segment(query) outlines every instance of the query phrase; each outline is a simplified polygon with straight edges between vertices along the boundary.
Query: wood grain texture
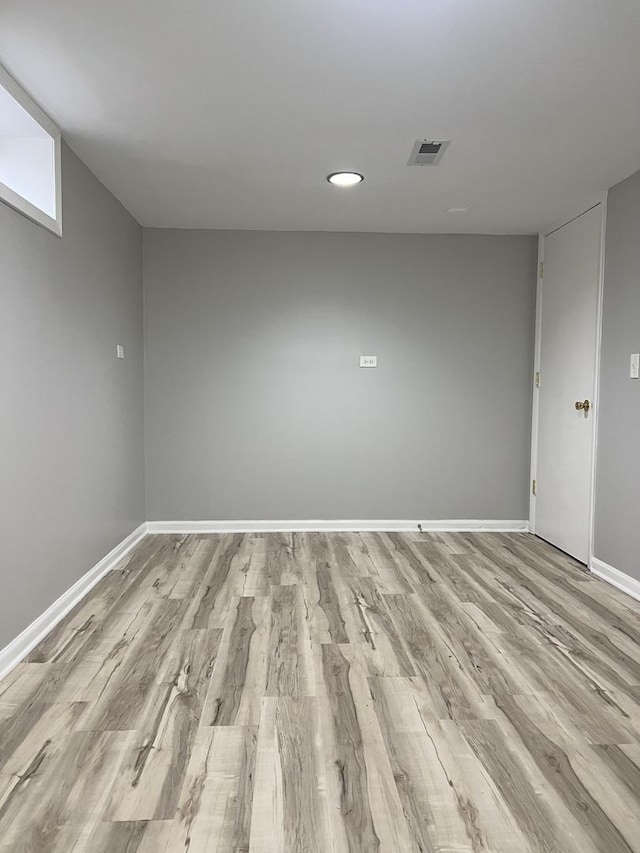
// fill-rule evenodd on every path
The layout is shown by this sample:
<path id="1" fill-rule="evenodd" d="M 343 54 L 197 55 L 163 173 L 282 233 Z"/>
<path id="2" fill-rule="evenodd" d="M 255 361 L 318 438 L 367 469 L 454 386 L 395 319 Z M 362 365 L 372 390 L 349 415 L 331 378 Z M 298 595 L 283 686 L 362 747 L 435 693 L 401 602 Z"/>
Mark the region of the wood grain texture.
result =
<path id="1" fill-rule="evenodd" d="M 0 684 L 0 853 L 456 853 L 640 853 L 640 605 L 592 576 L 562 553 L 526 534 L 269 533 L 146 537 Z"/>

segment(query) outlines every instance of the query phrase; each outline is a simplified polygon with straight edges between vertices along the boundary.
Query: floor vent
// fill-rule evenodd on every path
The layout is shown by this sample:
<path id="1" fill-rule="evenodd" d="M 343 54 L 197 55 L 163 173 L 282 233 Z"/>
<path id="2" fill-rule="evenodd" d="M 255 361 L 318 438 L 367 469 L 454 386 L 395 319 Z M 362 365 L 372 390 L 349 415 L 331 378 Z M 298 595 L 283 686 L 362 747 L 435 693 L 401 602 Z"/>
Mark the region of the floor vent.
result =
<path id="1" fill-rule="evenodd" d="M 438 141 L 426 139 L 418 139 L 414 145 L 407 165 L 411 166 L 416 165 L 422 166 L 427 165 L 433 166 L 438 165 L 444 154 L 449 144 L 449 141 Z"/>

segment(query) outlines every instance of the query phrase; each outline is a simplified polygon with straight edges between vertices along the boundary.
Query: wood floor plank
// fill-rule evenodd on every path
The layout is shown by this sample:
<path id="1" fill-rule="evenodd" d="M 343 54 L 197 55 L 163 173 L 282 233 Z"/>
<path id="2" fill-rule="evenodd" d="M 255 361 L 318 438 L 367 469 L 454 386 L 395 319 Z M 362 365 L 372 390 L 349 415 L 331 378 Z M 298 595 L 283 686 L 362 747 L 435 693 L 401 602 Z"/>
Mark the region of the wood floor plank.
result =
<path id="1" fill-rule="evenodd" d="M 592 840 L 596 849 L 602 849 L 616 853 L 630 853 L 632 849 L 618 828 L 611 822 L 602 806 L 590 793 L 576 773 L 566 752 L 543 733 L 520 706 L 509 695 L 497 698 L 496 703 L 510 723 L 524 748 L 532 757 L 548 784 L 554 788 L 571 814 L 582 826 L 585 832 Z"/>
<path id="2" fill-rule="evenodd" d="M 25 795 L 32 779 L 37 775 L 41 775 L 50 766 L 56 764 L 57 759 L 68 744 L 70 736 L 86 709 L 86 703 L 53 703 L 46 705 L 34 705 L 32 709 L 31 724 L 26 736 L 22 730 L 12 737 L 10 731 L 5 731 L 1 744 L 2 760 L 0 767 L 0 821 L 19 810 L 24 802 L 28 803 L 30 797 Z"/>
<path id="3" fill-rule="evenodd" d="M 20 709 L 25 702 L 29 702 L 35 695 L 43 681 L 48 678 L 52 671 L 58 668 L 48 663 L 22 663 L 17 665 L 0 683 L 0 719 L 10 716 Z"/>
<path id="4" fill-rule="evenodd" d="M 611 681 L 617 686 L 621 683 L 640 684 L 640 661 L 615 644 L 611 637 L 611 624 L 601 622 L 597 615 L 583 609 L 580 602 L 575 602 L 575 585 L 560 585 L 560 595 L 557 583 L 553 583 L 544 577 L 532 575 L 528 564 L 518 566 L 507 562 L 500 565 L 499 570 L 513 582 L 526 612 L 546 615 L 544 621 L 532 620 L 532 624 L 545 631 L 563 635 L 558 639 L 567 645 L 567 653 L 593 671 L 599 677 Z M 635 633 L 630 625 L 625 625 L 625 631 Z M 585 581 L 580 581 L 580 593 L 585 587 Z"/>
<path id="5" fill-rule="evenodd" d="M 250 535 L 245 537 L 244 547 L 240 555 L 241 562 L 238 568 L 238 572 L 241 582 L 238 587 L 238 594 L 242 596 L 261 596 L 269 594 L 269 581 L 266 569 L 267 561 L 266 539 L 260 535 Z"/>
<path id="6" fill-rule="evenodd" d="M 319 565 L 316 572 L 318 593 L 318 607 L 322 612 L 326 621 L 327 631 L 327 642 L 335 644 L 348 643 L 349 639 L 336 590 L 329 564 L 325 562 L 324 565 Z"/>
<path id="7" fill-rule="evenodd" d="M 101 579 L 87 598 L 81 600 L 35 648 L 26 659 L 31 662 L 59 661 L 81 653 L 84 640 L 111 615 L 115 606 L 122 607 L 123 598 L 132 591 L 136 592 L 145 574 L 145 570 L 152 569 L 162 559 L 163 555 L 173 549 L 174 541 L 172 537 L 148 536 L 114 568 Z"/>
<path id="8" fill-rule="evenodd" d="M 173 821 L 120 821 L 118 822 L 102 822 L 98 824 L 85 843 L 78 843 L 71 853 L 166 853 L 173 825 Z"/>
<path id="9" fill-rule="evenodd" d="M 593 745 L 592 749 L 617 777 L 635 799 L 640 791 L 640 744 L 620 745 L 605 745 Z"/>
<path id="10" fill-rule="evenodd" d="M 448 725 L 448 721 L 427 721 L 421 716 L 419 694 L 414 679 L 396 679 L 376 678 L 370 680 L 376 710 L 392 762 L 394 777 L 411 830 L 414 851 L 466 850 L 473 851 L 529 851 L 530 847 L 499 792 L 455 725 Z"/>
<path id="11" fill-rule="evenodd" d="M 167 599 L 159 602 L 150 612 L 145 624 L 132 640 L 120 665 L 108 682 L 100 697 L 96 700 L 82 726 L 87 730 L 128 730 L 135 729 L 137 722 L 146 712 L 149 704 L 155 704 L 158 693 L 164 693 L 164 688 L 158 682 L 158 666 L 166 666 L 166 657 L 178 631 L 185 611 L 183 600 Z"/>
<path id="12" fill-rule="evenodd" d="M 390 607 L 401 608 L 406 604 L 406 594 L 380 594 L 373 579 L 369 577 L 353 577 L 346 580 L 345 584 L 350 592 L 350 600 L 344 610 L 345 614 L 350 614 L 348 620 L 351 624 L 352 642 L 363 645 L 371 675 L 408 676 L 415 674 L 415 669 L 404 642 L 391 616 Z"/>
<path id="13" fill-rule="evenodd" d="M 546 543 L 525 534 L 415 532 L 404 533 L 237 533 L 148 536 L 89 593 L 0 685 L 0 853 L 455 853 L 640 853 L 640 604 L 612 589 Z"/>
<path id="14" fill-rule="evenodd" d="M 266 597 L 257 598 L 246 596 L 235 599 L 230 609 L 226 627 L 221 638 L 219 651 L 214 668 L 202 718 L 203 726 L 250 726 L 259 724 L 261 699 L 264 694 L 268 663 L 268 650 L 270 599 Z"/>
<path id="15" fill-rule="evenodd" d="M 275 533 L 266 535 L 266 558 L 265 571 L 269 584 L 277 586 L 290 583 L 301 576 L 301 569 L 298 559 L 298 554 L 303 548 L 303 540 L 300 534 L 292 533 Z"/>
<path id="16" fill-rule="evenodd" d="M 325 728 L 325 760 L 333 766 L 331 777 L 334 809 L 338 807 L 340 816 L 339 827 L 346 839 L 345 850 L 358 849 L 358 843 L 363 850 L 379 851 L 380 840 L 375 827 L 369 797 L 368 770 L 365 758 L 363 739 L 354 699 L 349 681 L 350 664 L 337 645 L 324 645 L 321 650 L 322 680 L 326 689 L 327 703 L 323 711 L 330 711 L 330 724 L 323 714 L 323 719 L 327 724 Z M 337 835 L 338 818 L 333 819 L 333 834 Z M 335 745 L 332 751 L 329 747 L 330 743 Z"/>
<path id="17" fill-rule="evenodd" d="M 431 705 L 429 716 L 433 719 L 472 719 L 485 716 L 484 700 L 460 665 L 452 662 L 454 655 L 443 641 L 434 624 L 426 619 L 416 596 L 393 597 L 389 603 L 392 620 L 407 646 L 416 674 L 421 677 Z"/>
<path id="18" fill-rule="evenodd" d="M 186 615 L 184 628 L 193 628 L 224 627 L 214 622 L 214 614 L 218 605 L 217 615 L 221 618 L 218 596 L 224 590 L 228 578 L 232 571 L 232 564 L 243 544 L 243 538 L 241 534 L 226 534 L 221 537 L 216 552 L 201 584 Z M 231 593 L 227 589 L 227 597 Z"/>
<path id="19" fill-rule="evenodd" d="M 523 752 L 521 756 L 507 747 L 504 735 L 494 720 L 464 720 L 457 723 L 463 735 L 493 781 L 533 851 L 544 853 L 556 853 L 560 850 L 581 850 L 596 853 L 598 849 L 587 835 L 580 831 L 580 827 L 555 793 L 537 773 L 531 771 L 532 757 Z"/>
<path id="20" fill-rule="evenodd" d="M 109 821 L 171 820 L 175 815 L 190 756 L 201 719 L 202 712 L 222 633 L 219 629 L 196 629 L 178 632 L 172 651 L 173 663 L 163 669 L 157 703 L 147 707 L 145 716 L 140 718 L 112 792 L 106 816 Z"/>
<path id="21" fill-rule="evenodd" d="M 404 576 L 391 555 L 390 551 L 383 542 L 379 534 L 361 534 L 362 541 L 372 565 L 371 573 L 381 594 L 405 594 L 414 592 L 413 588 Z"/>
<path id="22" fill-rule="evenodd" d="M 169 577 L 167 594 L 171 598 L 184 598 L 191 599 L 202 583 L 205 576 L 210 567 L 219 546 L 220 537 L 215 535 L 208 539 L 203 540 L 195 537 L 190 537 L 191 546 L 187 552 L 181 555 L 176 567 Z"/>
<path id="23" fill-rule="evenodd" d="M 110 788 L 113 784 L 130 738 L 131 732 L 92 732 L 73 732 L 54 761 L 34 767 L 28 781 L 27 790 L 18 813 L 3 815 L 0 848 L 1 853 L 67 853 L 84 838 L 89 836 L 101 817 Z"/>
<path id="24" fill-rule="evenodd" d="M 187 774 L 177 812 L 171 829 L 167 853 L 249 853 L 258 727 L 228 727 L 200 728 L 193 747 Z"/>
<path id="25" fill-rule="evenodd" d="M 267 663 L 268 667 L 264 696 L 289 696 L 295 698 L 312 694 L 314 680 L 311 671 L 310 639 L 308 626 L 304 617 L 304 601 L 301 587 L 297 585 L 274 587 L 270 599 L 270 616 L 271 614 Z"/>
<path id="26" fill-rule="evenodd" d="M 438 574 L 433 571 L 433 566 L 426 563 L 421 557 L 418 549 L 412 540 L 397 533 L 380 534 L 380 540 L 385 542 L 388 546 L 387 552 L 393 563 L 401 572 L 414 592 L 416 587 L 421 588 L 428 584 L 435 583 L 439 578 Z"/>
<path id="27" fill-rule="evenodd" d="M 268 696 L 263 700 L 257 747 L 254 794 L 252 811 L 250 853 L 278 853 L 285 850 L 298 851 L 330 849 L 327 833 L 326 816 L 326 805 L 322 800 L 318 784 L 317 758 L 316 753 L 319 724 L 316 700 L 311 697 L 294 698 Z"/>
<path id="28" fill-rule="evenodd" d="M 339 850 L 359 849 L 377 851 L 410 849 L 410 833 L 395 783 L 391 763 L 374 709 L 367 678 L 368 674 L 365 656 L 358 647 L 324 645 L 321 650 L 322 676 L 324 691 L 319 693 L 319 700 L 332 836 Z"/>

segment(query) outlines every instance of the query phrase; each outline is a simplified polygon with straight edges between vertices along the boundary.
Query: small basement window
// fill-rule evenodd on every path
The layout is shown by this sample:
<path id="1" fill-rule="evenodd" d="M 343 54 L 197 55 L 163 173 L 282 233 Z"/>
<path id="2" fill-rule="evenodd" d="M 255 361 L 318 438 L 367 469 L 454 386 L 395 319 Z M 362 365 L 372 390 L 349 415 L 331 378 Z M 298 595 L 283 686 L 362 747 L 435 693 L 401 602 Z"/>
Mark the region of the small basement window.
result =
<path id="1" fill-rule="evenodd" d="M 0 65 L 0 200 L 57 235 L 62 235 L 61 218 L 61 137 L 59 129 Z"/>

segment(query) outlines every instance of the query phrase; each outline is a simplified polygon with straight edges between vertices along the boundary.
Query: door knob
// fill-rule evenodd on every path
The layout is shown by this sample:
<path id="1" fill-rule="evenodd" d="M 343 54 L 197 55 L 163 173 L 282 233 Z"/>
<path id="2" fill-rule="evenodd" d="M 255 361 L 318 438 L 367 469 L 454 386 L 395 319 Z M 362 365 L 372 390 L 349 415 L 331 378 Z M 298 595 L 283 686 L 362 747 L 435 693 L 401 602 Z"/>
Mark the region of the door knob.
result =
<path id="1" fill-rule="evenodd" d="M 583 401 L 576 401 L 575 406 L 576 410 L 583 411 L 587 414 L 591 407 L 590 401 L 587 399 Z"/>

